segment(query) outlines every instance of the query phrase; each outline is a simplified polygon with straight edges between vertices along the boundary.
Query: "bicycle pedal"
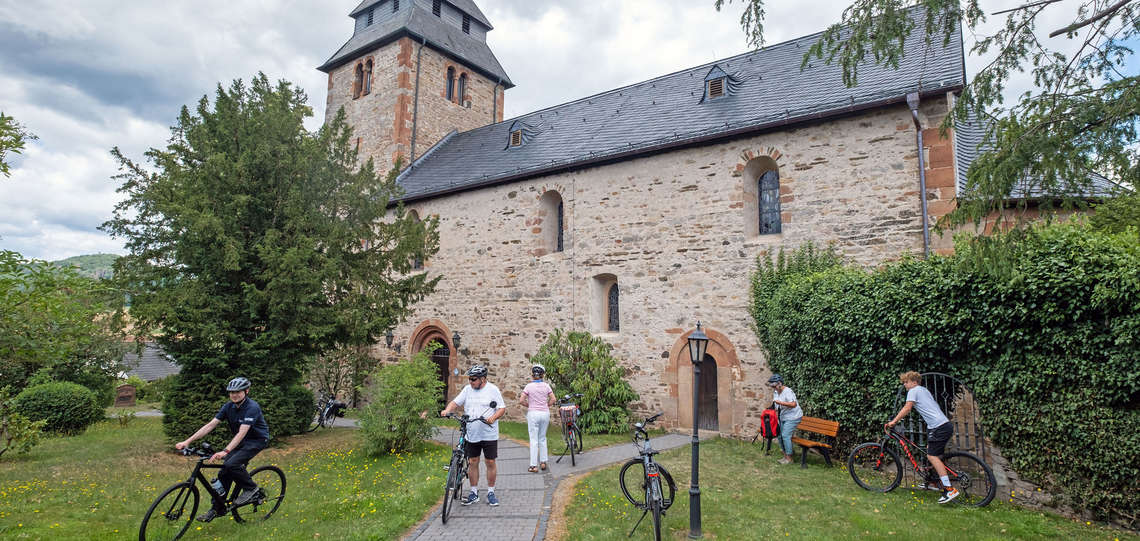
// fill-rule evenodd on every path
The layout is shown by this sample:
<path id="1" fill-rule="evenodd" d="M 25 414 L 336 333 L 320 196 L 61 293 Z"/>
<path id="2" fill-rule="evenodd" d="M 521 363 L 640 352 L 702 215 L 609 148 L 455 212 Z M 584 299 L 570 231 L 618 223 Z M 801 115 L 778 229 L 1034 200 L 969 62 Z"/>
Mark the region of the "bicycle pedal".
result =
<path id="1" fill-rule="evenodd" d="M 445 465 L 444 467 L 443 465 L 443 470 L 446 471 L 450 471 L 450 465 Z"/>

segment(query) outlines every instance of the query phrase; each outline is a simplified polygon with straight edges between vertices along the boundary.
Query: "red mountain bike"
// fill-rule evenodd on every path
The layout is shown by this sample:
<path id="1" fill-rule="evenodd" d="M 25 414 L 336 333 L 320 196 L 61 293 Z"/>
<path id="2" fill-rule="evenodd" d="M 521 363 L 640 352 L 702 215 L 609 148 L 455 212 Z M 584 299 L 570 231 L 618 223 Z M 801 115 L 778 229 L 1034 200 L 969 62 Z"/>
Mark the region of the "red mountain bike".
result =
<path id="1" fill-rule="evenodd" d="M 886 435 L 881 442 L 869 442 L 858 445 L 851 453 L 847 462 L 848 470 L 856 483 L 867 491 L 888 492 L 898 487 L 902 479 L 903 465 L 897 452 L 887 445 L 893 440 L 904 452 L 915 472 L 924 480 L 927 487 L 940 487 L 940 481 L 937 472 L 926 458 L 926 450 L 905 436 L 901 427 L 896 425 L 894 431 L 884 427 Z M 975 455 L 965 452 L 950 452 L 941 457 L 952 485 L 962 493 L 955 501 L 978 507 L 984 506 L 991 502 L 996 493 L 996 480 L 992 469 Z"/>

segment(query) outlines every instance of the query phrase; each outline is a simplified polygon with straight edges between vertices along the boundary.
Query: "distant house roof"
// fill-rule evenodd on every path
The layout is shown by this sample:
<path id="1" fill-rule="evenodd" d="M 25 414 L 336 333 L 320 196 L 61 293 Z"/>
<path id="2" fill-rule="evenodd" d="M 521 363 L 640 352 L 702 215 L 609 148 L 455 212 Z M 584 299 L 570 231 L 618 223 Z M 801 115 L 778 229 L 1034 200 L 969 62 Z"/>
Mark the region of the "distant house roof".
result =
<path id="1" fill-rule="evenodd" d="M 939 36 L 927 43 L 921 29 L 923 12 L 915 10 L 916 30 L 905 42 L 907 53 L 897 70 L 871 64 L 860 66 L 858 86 L 849 89 L 843 84 L 841 66 L 814 59 L 804 71 L 800 67 L 805 51 L 821 37 L 815 34 L 702 65 L 446 137 L 399 176 L 398 181 L 405 191 L 405 202 L 644 154 L 840 115 L 864 109 L 905 102 L 907 92 L 935 95 L 963 88 L 965 80 L 960 24 L 946 47 Z M 722 97 L 705 101 L 705 79 L 716 67 L 727 75 L 730 90 Z M 524 146 L 509 146 L 511 126 L 530 127 Z"/>
<path id="2" fill-rule="evenodd" d="M 958 197 L 968 197 L 967 184 L 967 171 L 976 158 L 992 149 L 992 145 L 983 143 L 986 133 L 986 123 L 975 114 L 967 122 L 956 122 L 954 130 L 957 191 Z M 1089 172 L 1087 188 L 1080 193 L 1070 195 L 1085 198 L 1101 198 L 1114 196 L 1120 191 L 1121 186 L 1109 179 L 1094 172 Z M 1041 190 L 1039 184 L 1023 181 L 1014 186 L 1009 195 L 1009 199 L 1039 199 L 1050 195 Z"/>
<path id="3" fill-rule="evenodd" d="M 173 358 L 168 355 L 154 343 L 148 343 L 143 346 L 141 356 L 132 351 L 125 354 L 123 360 L 127 368 L 127 376 L 135 375 L 146 381 L 153 381 L 171 375 L 179 373 L 180 369 L 178 365 L 173 362 Z"/>
<path id="4" fill-rule="evenodd" d="M 501 82 L 504 87 L 511 88 L 513 84 L 485 41 L 469 34 L 436 16 L 418 2 L 407 0 L 412 6 L 403 8 L 393 17 L 382 20 L 359 30 L 318 69 L 326 73 L 356 58 L 361 54 L 403 37 L 410 37 L 417 41 L 425 41 L 428 45 L 454 56 L 493 81 Z M 459 0 L 450 3 L 489 28 L 490 24 L 471 0 Z M 366 8 L 385 0 L 365 0 L 352 14 L 357 14 Z"/>

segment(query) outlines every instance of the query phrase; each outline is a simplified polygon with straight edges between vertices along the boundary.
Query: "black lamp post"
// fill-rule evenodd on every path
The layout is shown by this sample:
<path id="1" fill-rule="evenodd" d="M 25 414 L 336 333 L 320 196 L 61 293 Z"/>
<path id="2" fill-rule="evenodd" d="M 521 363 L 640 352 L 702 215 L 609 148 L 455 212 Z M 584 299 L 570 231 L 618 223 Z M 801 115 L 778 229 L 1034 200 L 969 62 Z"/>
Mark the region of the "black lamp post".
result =
<path id="1" fill-rule="evenodd" d="M 690 503 L 690 529 L 689 538 L 698 539 L 703 537 L 701 525 L 699 478 L 699 436 L 698 432 L 699 420 L 699 390 L 700 366 L 707 350 L 708 338 L 701 329 L 701 325 L 698 320 L 697 329 L 687 337 L 691 363 L 693 364 L 693 431 L 691 447 L 691 470 Z"/>

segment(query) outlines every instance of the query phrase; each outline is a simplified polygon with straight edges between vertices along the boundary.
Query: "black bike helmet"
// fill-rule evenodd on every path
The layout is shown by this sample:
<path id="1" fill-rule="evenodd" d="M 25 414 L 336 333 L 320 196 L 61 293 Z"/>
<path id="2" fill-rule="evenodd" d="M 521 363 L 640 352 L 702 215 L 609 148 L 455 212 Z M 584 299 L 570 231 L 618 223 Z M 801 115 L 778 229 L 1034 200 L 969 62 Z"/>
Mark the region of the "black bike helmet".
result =
<path id="1" fill-rule="evenodd" d="M 488 373 L 487 369 L 484 365 L 478 364 L 468 369 L 467 373 L 468 377 L 486 377 Z"/>
<path id="2" fill-rule="evenodd" d="M 768 380 L 768 384 L 783 383 L 783 378 L 778 374 L 773 374 Z"/>
<path id="3" fill-rule="evenodd" d="M 244 377 L 236 377 L 229 381 L 226 387 L 227 392 L 240 391 L 249 389 L 251 386 L 250 380 Z"/>
<path id="4" fill-rule="evenodd" d="M 544 375 L 546 371 L 544 367 L 540 364 L 536 364 L 531 367 L 532 376 L 536 377 L 540 377 Z"/>

